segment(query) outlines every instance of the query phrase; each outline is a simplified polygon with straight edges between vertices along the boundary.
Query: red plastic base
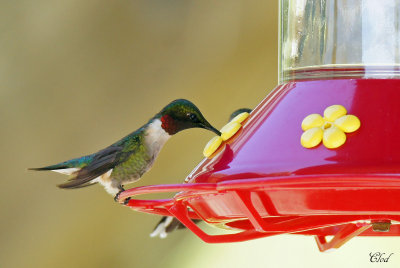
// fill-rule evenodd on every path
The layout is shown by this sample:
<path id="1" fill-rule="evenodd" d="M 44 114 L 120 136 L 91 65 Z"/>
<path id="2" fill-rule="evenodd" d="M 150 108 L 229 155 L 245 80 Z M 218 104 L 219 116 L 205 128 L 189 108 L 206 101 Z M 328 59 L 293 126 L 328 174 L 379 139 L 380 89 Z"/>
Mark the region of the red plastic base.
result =
<path id="1" fill-rule="evenodd" d="M 363 175 L 345 178 L 337 176 L 327 176 L 321 180 L 310 176 L 227 181 L 213 184 L 207 183 L 147 186 L 127 190 L 120 195 L 121 200 L 143 194 L 181 191 L 173 199 L 153 200 L 145 200 L 131 199 L 127 205 L 135 210 L 148 213 L 163 215 L 175 216 L 188 228 L 205 242 L 212 243 L 238 242 L 285 233 L 308 235 L 315 235 L 320 250 L 324 251 L 331 248 L 337 248 L 353 237 L 359 235 L 373 236 L 380 235 L 395 236 L 400 235 L 400 205 L 394 201 L 400 194 L 400 176 L 384 177 Z M 210 235 L 201 230 L 191 219 L 200 219 L 210 223 L 224 223 L 226 227 L 234 228 L 242 231 L 238 233 L 221 235 Z M 373 222 L 392 222 L 390 232 L 375 232 L 370 228 Z M 325 236 L 335 236 L 327 243 Z M 357 202 L 338 202 L 337 200 L 352 200 Z M 361 200 L 367 201 L 361 205 Z M 295 214 L 295 210 L 301 212 Z"/>
<path id="2" fill-rule="evenodd" d="M 161 200 L 131 200 L 128 205 L 138 211 L 163 215 L 173 215 L 203 240 L 210 243 L 235 242 L 286 233 L 316 236 L 320 250 L 335 249 L 356 235 L 400 235 L 400 138 L 400 80 L 374 79 L 345 79 L 296 82 L 279 86 L 253 111 L 241 130 L 218 150 L 211 159 L 204 159 L 187 178 L 188 184 L 150 186 L 131 189 L 121 194 L 121 199 L 146 193 L 179 192 L 173 199 Z M 356 132 L 347 134 L 346 142 L 336 150 L 328 149 L 321 144 L 309 150 L 301 146 L 300 139 L 302 134 L 301 123 L 306 116 L 315 113 L 322 114 L 325 108 L 336 104 L 344 105 L 347 111 L 360 119 L 361 127 Z M 208 223 L 241 231 L 234 234 L 211 236 L 202 231 L 191 219 L 202 219 Z M 327 243 L 325 236 L 335 236 Z M 388 232 L 373 232 L 371 225 L 377 230 Z"/>

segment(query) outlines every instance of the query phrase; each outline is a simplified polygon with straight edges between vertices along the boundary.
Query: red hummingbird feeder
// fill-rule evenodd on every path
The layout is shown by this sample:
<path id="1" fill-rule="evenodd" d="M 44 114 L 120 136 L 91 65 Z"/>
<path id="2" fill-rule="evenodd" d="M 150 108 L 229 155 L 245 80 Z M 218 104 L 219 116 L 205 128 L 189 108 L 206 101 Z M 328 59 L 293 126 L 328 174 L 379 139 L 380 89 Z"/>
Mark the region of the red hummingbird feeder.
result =
<path id="1" fill-rule="evenodd" d="M 400 236 L 400 124 L 400 30 L 399 25 L 400 4 L 397 0 L 379 1 L 357 0 L 351 1 L 281 0 L 279 85 L 254 109 L 237 134 L 223 143 L 215 153 L 201 162 L 186 179 L 185 184 L 143 186 L 127 190 L 120 195 L 121 199 L 149 193 L 178 192 L 172 199 L 152 200 L 131 199 L 127 205 L 138 211 L 162 215 L 174 216 L 205 242 L 212 243 L 236 242 L 282 234 L 314 235 L 321 251 L 339 247 L 355 236 Z M 219 235 L 209 235 L 191 220 L 200 219 L 212 225 L 238 232 Z M 333 236 L 328 242 L 327 236 Z"/>

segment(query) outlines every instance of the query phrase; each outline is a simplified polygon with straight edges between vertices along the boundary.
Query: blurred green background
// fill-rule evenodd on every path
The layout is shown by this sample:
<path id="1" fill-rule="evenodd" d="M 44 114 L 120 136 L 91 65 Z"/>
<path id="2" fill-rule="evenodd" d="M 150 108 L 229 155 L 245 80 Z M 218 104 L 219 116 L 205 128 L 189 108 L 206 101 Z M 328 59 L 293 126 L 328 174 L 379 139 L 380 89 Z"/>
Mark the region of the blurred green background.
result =
<path id="1" fill-rule="evenodd" d="M 210 122 L 218 128 L 224 125 L 231 111 L 238 107 L 255 107 L 277 83 L 277 55 L 278 1 L 241 0 L 197 1 L 188 0 L 96 1 L 34 1 L 23 0 L 19 1 L 0 1 L 0 138 L 2 176 L 0 191 L 1 216 L 0 227 L 0 267 L 282 267 L 363 267 L 377 265 L 369 262 L 369 252 L 376 251 L 395 253 L 385 267 L 397 267 L 400 263 L 400 246 L 397 238 L 356 238 L 335 253 L 319 253 L 312 237 L 281 236 L 242 243 L 213 245 L 205 244 L 188 231 L 177 232 L 162 240 L 148 237 L 159 217 L 135 212 L 118 204 L 99 186 L 70 191 L 58 189 L 55 185 L 65 180 L 64 176 L 54 173 L 27 172 L 26 168 L 47 165 L 99 150 L 129 133 L 144 123 L 170 101 L 177 98 L 187 98 L 196 104 Z M 167 143 L 152 170 L 139 182 L 128 187 L 143 185 L 181 182 L 202 158 L 202 147 L 214 134 L 198 129 L 180 133 Z"/>

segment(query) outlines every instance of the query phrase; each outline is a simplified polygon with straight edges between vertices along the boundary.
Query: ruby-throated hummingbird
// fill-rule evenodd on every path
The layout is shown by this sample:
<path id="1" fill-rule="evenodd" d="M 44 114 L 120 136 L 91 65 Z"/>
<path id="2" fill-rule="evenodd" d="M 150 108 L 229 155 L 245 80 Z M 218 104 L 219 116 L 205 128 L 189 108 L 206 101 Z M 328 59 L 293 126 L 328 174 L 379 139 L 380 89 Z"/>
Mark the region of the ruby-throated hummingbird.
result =
<path id="1" fill-rule="evenodd" d="M 136 181 L 141 178 L 143 174 L 151 168 L 162 147 L 171 136 L 183 130 L 191 128 L 203 128 L 214 132 L 219 135 L 222 134 L 210 124 L 204 117 L 198 108 L 190 101 L 183 99 L 179 99 L 172 102 L 166 106 L 143 126 L 110 146 L 95 153 L 66 161 L 57 164 L 39 168 L 33 168 L 30 170 L 49 170 L 72 176 L 68 181 L 57 186 L 61 188 L 72 189 L 86 187 L 98 182 L 104 186 L 107 192 L 115 196 L 116 201 L 119 194 L 124 190 L 122 185 Z"/>
<path id="2" fill-rule="evenodd" d="M 159 236 L 161 238 L 166 238 L 168 234 L 168 233 L 172 232 L 177 229 L 185 229 L 186 227 L 179 220 L 172 216 L 165 216 L 161 218 L 161 219 L 155 227 L 150 236 L 153 237 Z M 229 120 L 230 121 L 238 115 L 245 112 L 250 113 L 252 110 L 248 108 L 242 108 L 236 110 L 230 115 Z M 195 223 L 197 223 L 201 221 L 202 220 L 191 220 Z"/>

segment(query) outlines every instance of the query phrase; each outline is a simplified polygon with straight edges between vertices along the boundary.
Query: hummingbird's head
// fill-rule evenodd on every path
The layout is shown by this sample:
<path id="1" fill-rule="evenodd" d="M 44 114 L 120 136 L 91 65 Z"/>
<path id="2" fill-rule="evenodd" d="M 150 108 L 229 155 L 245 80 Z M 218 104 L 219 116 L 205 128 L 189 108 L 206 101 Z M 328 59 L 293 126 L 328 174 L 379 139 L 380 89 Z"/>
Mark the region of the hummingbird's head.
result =
<path id="1" fill-rule="evenodd" d="M 182 130 L 192 128 L 203 128 L 212 131 L 218 135 L 222 134 L 210 124 L 204 117 L 198 108 L 191 102 L 187 100 L 183 99 L 179 99 L 173 101 L 163 108 L 159 114 L 162 123 L 162 127 L 168 134 L 172 135 Z"/>

